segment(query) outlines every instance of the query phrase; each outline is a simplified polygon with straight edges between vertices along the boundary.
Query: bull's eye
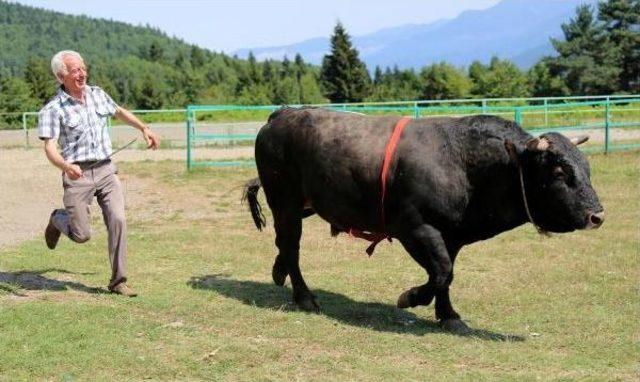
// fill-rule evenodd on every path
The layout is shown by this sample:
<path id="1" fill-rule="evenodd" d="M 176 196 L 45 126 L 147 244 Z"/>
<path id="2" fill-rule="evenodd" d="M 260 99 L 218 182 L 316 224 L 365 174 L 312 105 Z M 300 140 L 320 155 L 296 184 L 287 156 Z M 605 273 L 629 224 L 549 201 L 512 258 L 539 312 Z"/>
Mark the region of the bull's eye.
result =
<path id="1" fill-rule="evenodd" d="M 555 178 L 559 178 L 564 179 L 568 176 L 567 175 L 563 169 L 559 166 L 558 166 L 553 169 L 552 173 L 554 177 Z"/>

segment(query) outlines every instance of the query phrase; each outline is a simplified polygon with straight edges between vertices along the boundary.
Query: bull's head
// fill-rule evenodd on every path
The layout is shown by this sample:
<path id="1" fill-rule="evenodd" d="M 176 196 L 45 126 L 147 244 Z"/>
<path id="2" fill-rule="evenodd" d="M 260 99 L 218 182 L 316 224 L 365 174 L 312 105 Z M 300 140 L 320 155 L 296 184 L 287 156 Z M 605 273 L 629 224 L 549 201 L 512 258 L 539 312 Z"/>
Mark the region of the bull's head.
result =
<path id="1" fill-rule="evenodd" d="M 565 232 L 581 229 L 597 228 L 601 226 L 604 220 L 604 212 L 597 195 L 591 184 L 589 164 L 585 156 L 576 146 L 586 141 L 589 137 L 568 138 L 558 133 L 547 133 L 538 138 L 534 138 L 525 143 L 525 148 L 520 153 L 525 179 L 525 188 L 531 214 L 535 223 L 545 230 L 553 232 Z"/>

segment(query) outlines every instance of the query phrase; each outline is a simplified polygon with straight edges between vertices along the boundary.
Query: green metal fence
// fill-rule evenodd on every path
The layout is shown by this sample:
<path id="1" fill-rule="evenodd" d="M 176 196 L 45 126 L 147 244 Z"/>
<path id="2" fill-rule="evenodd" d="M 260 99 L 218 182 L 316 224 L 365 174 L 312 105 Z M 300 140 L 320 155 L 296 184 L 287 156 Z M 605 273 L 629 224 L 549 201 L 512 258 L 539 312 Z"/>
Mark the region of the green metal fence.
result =
<path id="1" fill-rule="evenodd" d="M 592 138 L 584 150 L 591 152 L 609 152 L 613 150 L 640 148 L 640 95 L 612 95 L 607 96 L 477 99 L 466 99 L 329 104 L 311 105 L 330 109 L 362 113 L 372 115 L 403 115 L 415 117 L 458 116 L 477 114 L 492 114 L 516 121 L 531 133 L 537 135 L 551 130 L 563 132 L 568 135 L 587 132 Z M 186 151 L 187 168 L 191 169 L 197 166 L 227 166 L 253 164 L 253 154 L 251 148 L 257 132 L 267 119 L 269 114 L 281 106 L 194 105 L 183 109 L 159 110 L 133 110 L 162 135 L 163 148 L 173 148 Z M 17 124 L 21 117 L 22 129 L 0 130 L 0 147 L 28 147 L 38 143 L 35 127 L 37 122 L 37 112 L 7 115 Z M 134 129 L 114 123 L 111 128 L 112 138 L 116 146 L 129 140 L 138 133 Z M 204 154 L 209 148 L 231 148 L 228 160 L 209 160 Z M 240 156 L 236 155 L 235 151 L 241 151 Z M 303 105 L 290 105 L 296 108 Z M 220 157 L 216 154 L 209 157 Z"/>
<path id="2" fill-rule="evenodd" d="M 562 132 L 568 135 L 586 133 L 592 136 L 591 143 L 580 147 L 587 152 L 609 152 L 615 150 L 640 148 L 640 96 L 610 96 L 608 97 L 595 97 L 511 99 L 457 100 L 378 103 L 315 105 L 329 109 L 373 115 L 396 114 L 416 117 L 459 116 L 478 114 L 490 114 L 513 120 L 535 136 L 550 131 Z M 247 106 L 221 105 L 203 106 L 188 106 L 186 113 L 187 127 L 187 168 L 191 169 L 198 166 L 223 166 L 252 164 L 252 160 L 230 161 L 214 161 L 197 159 L 195 154 L 199 147 L 203 147 L 212 142 L 229 145 L 233 143 L 252 142 L 261 124 L 255 123 L 252 130 L 242 130 L 226 127 L 224 122 L 216 123 L 218 131 L 211 131 L 212 121 L 221 121 L 219 114 L 232 114 L 245 113 L 259 115 L 262 122 L 266 121 L 268 115 L 281 106 Z"/>

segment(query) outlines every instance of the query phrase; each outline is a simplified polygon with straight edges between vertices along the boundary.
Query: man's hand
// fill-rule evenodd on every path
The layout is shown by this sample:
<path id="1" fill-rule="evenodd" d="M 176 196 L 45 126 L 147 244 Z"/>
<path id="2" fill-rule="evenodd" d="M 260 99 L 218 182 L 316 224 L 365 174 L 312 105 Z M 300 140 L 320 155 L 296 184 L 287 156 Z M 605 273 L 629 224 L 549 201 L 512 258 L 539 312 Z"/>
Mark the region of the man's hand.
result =
<path id="1" fill-rule="evenodd" d="M 64 171 L 71 180 L 76 180 L 83 176 L 83 172 L 81 168 L 78 165 L 74 164 L 68 164 L 68 163 L 64 165 L 63 169 Z"/>
<path id="2" fill-rule="evenodd" d="M 58 153 L 55 139 L 45 139 L 44 147 L 46 156 L 50 162 L 60 169 L 72 180 L 76 180 L 83 176 L 83 171 L 78 165 L 71 163 L 66 162 L 62 156 Z"/>
<path id="3" fill-rule="evenodd" d="M 152 132 L 150 128 L 147 127 L 142 130 L 143 136 L 147 144 L 147 147 L 155 150 L 159 147 L 160 141 L 159 137 L 153 132 Z"/>

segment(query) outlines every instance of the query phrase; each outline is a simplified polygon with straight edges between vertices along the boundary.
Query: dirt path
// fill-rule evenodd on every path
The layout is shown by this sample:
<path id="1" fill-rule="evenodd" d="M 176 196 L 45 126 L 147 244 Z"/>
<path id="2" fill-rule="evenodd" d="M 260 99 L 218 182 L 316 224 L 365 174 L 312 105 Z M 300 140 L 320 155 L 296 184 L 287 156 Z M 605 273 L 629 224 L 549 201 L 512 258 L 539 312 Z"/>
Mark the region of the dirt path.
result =
<path id="1" fill-rule="evenodd" d="M 25 142 L 20 140 L 20 134 L 14 131 L 0 131 L 0 248 L 19 244 L 22 241 L 42 235 L 48 219 L 48 215 L 52 209 L 60 207 L 62 196 L 60 173 L 48 163 L 41 148 L 34 148 L 27 150 L 20 147 Z M 164 149 L 155 151 L 132 149 L 127 149 L 117 154 L 116 162 L 154 160 L 186 160 L 186 149 Z M 194 157 L 198 160 L 253 158 L 253 146 L 244 146 L 231 148 L 198 148 L 194 150 Z M 613 129 L 613 143 L 622 143 L 626 140 L 640 140 L 640 129 L 627 130 Z M 601 130 L 566 132 L 568 136 L 584 134 L 590 135 L 590 143 L 603 143 L 604 136 Z M 132 178 L 126 186 L 135 189 L 146 189 L 149 185 L 144 185 L 145 179 Z M 11 141 L 7 139 L 11 134 L 15 135 L 15 142 L 6 146 Z M 172 126 L 177 130 L 180 126 Z M 41 145 L 40 141 L 33 144 Z"/>
<path id="2" fill-rule="evenodd" d="M 54 208 L 60 208 L 62 200 L 61 174 L 47 160 L 41 149 L 0 149 L 0 248 L 17 245 L 23 241 L 43 235 L 47 223 L 49 214 Z M 154 151 L 146 150 L 125 150 L 117 154 L 117 162 L 152 160 L 185 160 L 185 150 L 163 150 Z M 253 157 L 253 147 L 244 147 L 229 149 L 198 149 L 198 159 L 222 159 L 249 158 Z M 132 189 L 147 189 L 144 183 L 150 181 L 140 178 L 127 178 L 126 187 Z M 99 209 L 94 202 L 95 213 L 99 214 Z"/>

